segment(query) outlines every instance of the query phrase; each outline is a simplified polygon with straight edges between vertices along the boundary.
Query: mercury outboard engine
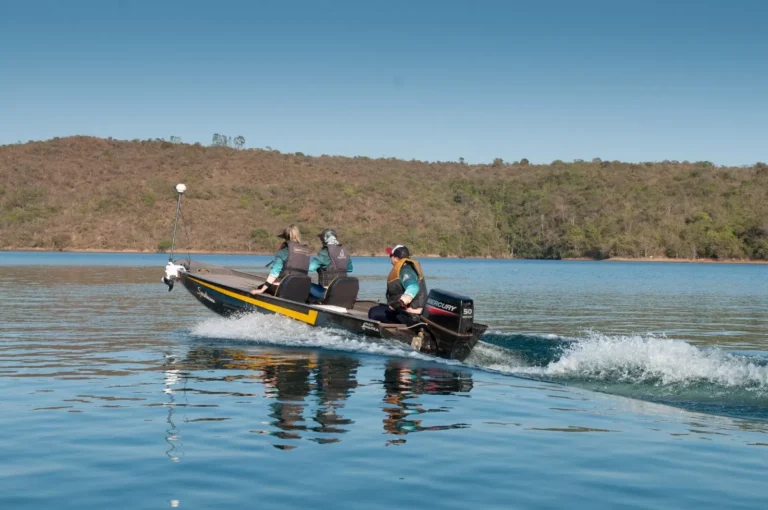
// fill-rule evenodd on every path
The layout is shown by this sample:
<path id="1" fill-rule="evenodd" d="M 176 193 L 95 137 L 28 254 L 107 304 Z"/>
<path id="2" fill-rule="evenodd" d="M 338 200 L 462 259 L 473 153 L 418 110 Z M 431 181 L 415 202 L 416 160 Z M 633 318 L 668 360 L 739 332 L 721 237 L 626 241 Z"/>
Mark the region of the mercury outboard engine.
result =
<path id="1" fill-rule="evenodd" d="M 474 327 L 474 304 L 472 298 L 447 291 L 436 289 L 430 291 L 422 313 L 422 318 L 435 341 L 438 354 L 463 361 L 469 354 L 486 328 Z"/>

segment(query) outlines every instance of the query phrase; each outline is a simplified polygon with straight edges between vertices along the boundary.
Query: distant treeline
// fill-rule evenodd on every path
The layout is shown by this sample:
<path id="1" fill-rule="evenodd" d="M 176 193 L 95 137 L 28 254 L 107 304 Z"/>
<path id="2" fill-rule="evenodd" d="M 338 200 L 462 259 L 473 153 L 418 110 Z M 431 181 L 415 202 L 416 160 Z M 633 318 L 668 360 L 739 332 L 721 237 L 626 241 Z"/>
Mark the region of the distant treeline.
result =
<path id="1" fill-rule="evenodd" d="M 654 257 L 768 260 L 768 166 L 761 162 L 749 167 L 719 167 L 709 162 L 670 161 L 635 163 L 594 160 L 533 165 L 525 158 L 508 164 L 498 157 L 485 165 L 466 165 L 461 157 L 455 162 L 425 162 L 383 158 L 320 156 L 281 153 L 270 149 L 245 149 L 245 138 L 215 134 L 211 146 L 181 143 L 181 139 L 132 141 L 74 137 L 0 147 L 0 248 L 165 250 L 169 246 L 175 202 L 174 184 L 182 181 L 190 188 L 184 199 L 185 230 L 180 230 L 179 249 L 269 252 L 276 247 L 275 233 L 291 223 L 299 224 L 307 241 L 319 246 L 315 235 L 326 227 L 336 227 L 343 242 L 358 255 L 378 254 L 394 243 L 406 243 L 419 255 L 476 256 L 559 259 L 568 258 Z"/>

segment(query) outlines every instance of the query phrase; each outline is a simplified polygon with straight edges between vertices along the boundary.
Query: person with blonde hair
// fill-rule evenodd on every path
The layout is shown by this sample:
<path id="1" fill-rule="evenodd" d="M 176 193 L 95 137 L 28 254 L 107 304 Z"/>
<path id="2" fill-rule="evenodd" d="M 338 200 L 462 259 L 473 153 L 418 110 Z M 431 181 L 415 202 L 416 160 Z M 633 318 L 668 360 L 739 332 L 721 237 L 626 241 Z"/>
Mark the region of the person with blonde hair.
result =
<path id="1" fill-rule="evenodd" d="M 273 260 L 269 265 L 271 269 L 266 282 L 259 287 L 251 291 L 252 295 L 262 294 L 266 291 L 271 291 L 268 293 L 274 294 L 278 285 L 282 279 L 289 275 L 308 275 L 309 266 L 311 254 L 311 250 L 309 246 L 302 243 L 300 231 L 296 225 L 291 225 L 276 237 L 283 239 L 284 241 L 275 255 Z"/>

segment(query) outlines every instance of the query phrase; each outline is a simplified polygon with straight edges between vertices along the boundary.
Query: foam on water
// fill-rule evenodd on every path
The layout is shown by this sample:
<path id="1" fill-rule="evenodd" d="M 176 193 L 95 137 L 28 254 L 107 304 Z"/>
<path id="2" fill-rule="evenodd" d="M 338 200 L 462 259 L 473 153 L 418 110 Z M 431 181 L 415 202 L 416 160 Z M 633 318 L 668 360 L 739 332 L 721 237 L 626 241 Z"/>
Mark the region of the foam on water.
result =
<path id="1" fill-rule="evenodd" d="M 496 335 L 493 344 L 480 342 L 468 361 L 483 368 L 513 374 L 538 375 L 561 379 L 584 379 L 642 384 L 667 385 L 714 384 L 720 386 L 768 390 L 768 358 L 735 354 L 716 348 L 700 348 L 683 341 L 655 335 L 606 335 L 596 332 L 589 332 L 586 337 L 578 339 L 545 335 Z"/>
<path id="2" fill-rule="evenodd" d="M 485 369 L 502 372 L 519 372 L 528 368 L 525 358 L 517 351 L 493 344 L 480 341 L 475 347 L 469 357 L 467 358 L 466 363 L 475 367 Z"/>
<path id="3" fill-rule="evenodd" d="M 285 347 L 322 348 L 361 353 L 425 359 L 430 360 L 434 358 L 415 351 L 408 346 L 397 342 L 363 337 L 340 330 L 312 327 L 282 316 L 251 313 L 228 318 L 215 317 L 195 325 L 189 333 L 196 338 L 235 341 L 257 344 L 287 346 Z"/>
<path id="4" fill-rule="evenodd" d="M 668 385 L 713 384 L 721 386 L 763 390 L 768 389 L 768 367 L 755 359 L 729 353 L 716 348 L 701 349 L 682 341 L 653 336 L 608 336 L 592 332 L 588 338 L 572 343 L 564 348 L 563 356 L 542 369 L 547 375 L 574 377 L 645 384 Z"/>
<path id="5" fill-rule="evenodd" d="M 758 363 L 756 359 L 729 353 L 716 348 L 700 349 L 680 340 L 674 340 L 652 336 L 626 336 L 612 337 L 594 333 L 588 338 L 570 345 L 562 358 L 547 367 L 547 373 L 554 375 L 571 375 L 627 382 L 649 383 L 666 385 L 707 383 L 730 387 L 766 389 L 768 385 L 768 366 Z"/>
<path id="6" fill-rule="evenodd" d="M 550 339 L 534 335 L 495 335 L 489 339 L 502 345 L 479 343 L 469 360 L 480 368 L 516 376 L 557 383 L 704 412 L 739 417 L 768 419 L 768 359 L 763 356 L 735 354 L 716 348 L 702 349 L 682 341 L 651 335 L 612 336 L 592 332 L 582 339 Z"/>

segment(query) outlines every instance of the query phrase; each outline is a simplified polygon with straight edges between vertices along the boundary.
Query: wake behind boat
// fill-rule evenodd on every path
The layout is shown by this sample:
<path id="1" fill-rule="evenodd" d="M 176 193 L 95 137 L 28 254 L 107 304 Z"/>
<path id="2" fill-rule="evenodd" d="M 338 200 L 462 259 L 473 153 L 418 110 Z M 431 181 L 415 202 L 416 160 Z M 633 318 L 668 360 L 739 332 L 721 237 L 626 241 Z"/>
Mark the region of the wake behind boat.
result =
<path id="1" fill-rule="evenodd" d="M 282 280 L 274 296 L 266 293 L 253 295 L 249 292 L 264 283 L 267 279 L 258 275 L 184 258 L 173 261 L 173 249 L 182 195 L 187 188 L 182 183 L 176 188 L 179 195 L 171 251 L 163 282 L 172 290 L 175 282 L 179 282 L 206 307 L 223 316 L 255 312 L 282 315 L 312 326 L 342 329 L 372 339 L 387 339 L 402 342 L 423 353 L 462 361 L 467 358 L 488 326 L 474 323 L 474 304 L 471 298 L 443 290 L 434 289 L 429 292 L 426 306 L 413 323 L 408 325 L 379 322 L 368 318 L 368 311 L 381 303 L 367 300 L 358 300 L 359 282 L 355 277 L 340 277 L 331 281 L 321 302 L 310 302 L 311 277 L 303 275 L 289 275 Z"/>

